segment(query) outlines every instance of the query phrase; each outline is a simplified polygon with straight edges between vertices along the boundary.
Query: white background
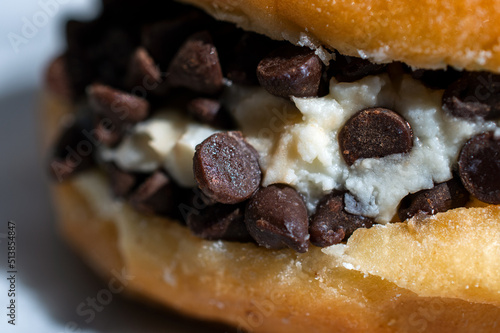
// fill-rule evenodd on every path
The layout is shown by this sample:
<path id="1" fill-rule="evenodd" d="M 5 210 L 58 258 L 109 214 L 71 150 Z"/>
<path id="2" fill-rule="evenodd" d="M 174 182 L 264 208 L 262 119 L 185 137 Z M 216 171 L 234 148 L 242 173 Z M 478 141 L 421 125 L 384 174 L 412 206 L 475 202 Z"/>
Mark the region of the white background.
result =
<path id="1" fill-rule="evenodd" d="M 117 296 L 89 323 L 76 313 L 76 308 L 89 297 L 94 297 L 105 286 L 58 237 L 47 186 L 45 157 L 40 155 L 37 144 L 38 120 L 38 100 L 43 78 L 44 69 L 49 61 L 64 48 L 62 34 L 65 20 L 69 17 L 83 19 L 92 17 L 99 9 L 98 0 L 57 0 L 61 3 L 46 22 L 40 20 L 36 32 L 19 45 L 17 53 L 8 37 L 13 33 L 22 36 L 25 19 L 33 23 L 34 17 L 43 18 L 39 13 L 43 10 L 38 0 L 0 0 L 0 309 L 0 332 L 52 333 L 71 332 L 224 332 L 222 328 L 184 318 L 169 312 L 142 305 Z M 8 220 L 15 220 L 17 227 L 17 262 L 16 301 L 17 309 L 16 326 L 7 324 L 8 295 L 6 239 L 1 236 L 6 233 Z M 76 322 L 78 330 L 66 327 L 69 322 Z"/>

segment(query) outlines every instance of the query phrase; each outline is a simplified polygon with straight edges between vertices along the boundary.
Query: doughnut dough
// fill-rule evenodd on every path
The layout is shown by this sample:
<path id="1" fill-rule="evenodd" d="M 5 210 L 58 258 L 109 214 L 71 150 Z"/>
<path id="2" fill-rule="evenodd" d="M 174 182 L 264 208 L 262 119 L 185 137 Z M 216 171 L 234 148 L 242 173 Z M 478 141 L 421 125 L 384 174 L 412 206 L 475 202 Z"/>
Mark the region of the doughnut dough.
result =
<path id="1" fill-rule="evenodd" d="M 322 45 L 337 49 L 340 53 L 369 59 L 375 62 L 403 61 L 411 66 L 422 68 L 443 68 L 447 65 L 470 70 L 487 70 L 500 73 L 500 0 L 445 0 L 441 1 L 429 0 L 416 1 L 408 0 L 391 1 L 381 0 L 239 0 L 181 0 L 183 2 L 198 6 L 218 19 L 232 22 L 245 29 L 255 31 L 279 40 L 284 39 L 300 45 L 305 45 L 317 48 Z"/>

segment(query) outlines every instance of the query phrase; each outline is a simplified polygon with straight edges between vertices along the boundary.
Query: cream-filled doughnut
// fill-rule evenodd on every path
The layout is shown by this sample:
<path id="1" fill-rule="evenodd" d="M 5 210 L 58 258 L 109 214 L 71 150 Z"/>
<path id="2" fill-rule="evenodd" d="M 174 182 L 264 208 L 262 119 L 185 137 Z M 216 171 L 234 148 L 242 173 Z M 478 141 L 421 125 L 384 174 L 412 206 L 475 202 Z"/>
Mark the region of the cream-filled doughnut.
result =
<path id="1" fill-rule="evenodd" d="M 67 50 L 49 66 L 43 112 L 44 144 L 51 147 L 48 168 L 54 179 L 54 196 L 63 235 L 98 273 L 106 277 L 122 271 L 130 277 L 126 287 L 129 293 L 167 306 L 188 315 L 229 324 L 239 331 L 262 332 L 398 332 L 495 331 L 500 322 L 500 178 L 500 81 L 498 59 L 495 3 L 468 2 L 438 3 L 332 2 L 200 1 L 136 3 L 107 0 L 99 17 L 90 22 L 67 22 Z M 454 24 L 443 18 L 454 14 Z"/>

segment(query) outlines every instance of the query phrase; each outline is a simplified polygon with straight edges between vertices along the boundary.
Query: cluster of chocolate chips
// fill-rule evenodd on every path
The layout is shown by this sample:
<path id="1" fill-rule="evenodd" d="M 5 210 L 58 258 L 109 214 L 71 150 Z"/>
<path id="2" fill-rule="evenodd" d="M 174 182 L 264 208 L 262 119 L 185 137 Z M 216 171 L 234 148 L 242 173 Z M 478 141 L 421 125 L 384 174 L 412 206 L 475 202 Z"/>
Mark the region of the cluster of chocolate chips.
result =
<path id="1" fill-rule="evenodd" d="M 459 158 L 457 172 L 459 174 L 449 181 L 443 183 L 437 184 L 432 188 L 428 190 L 424 190 L 409 195 L 402 200 L 398 212 L 399 218 L 403 221 L 416 215 L 421 214 L 431 215 L 451 209 L 465 206 L 471 195 L 484 202 L 492 204 L 500 204 L 500 181 L 497 175 L 500 175 L 500 139 L 492 132 L 477 135 L 470 139 L 462 148 Z"/>
<path id="2" fill-rule="evenodd" d="M 310 244 L 325 247 L 345 241 L 356 229 L 372 227 L 373 219 L 348 213 L 345 209 L 344 192 L 333 191 L 320 200 L 314 213 L 309 217 L 303 197 L 289 185 L 279 184 L 262 187 L 258 153 L 244 138 L 221 103 L 224 86 L 230 82 L 242 85 L 260 85 L 270 93 L 281 98 L 322 96 L 326 94 L 329 80 L 333 77 L 342 82 L 353 82 L 365 76 L 384 72 L 387 66 L 339 54 L 326 66 L 311 49 L 291 45 L 238 29 L 232 24 L 218 22 L 202 12 L 187 6 L 171 2 L 148 0 L 140 6 L 130 0 L 105 0 L 103 15 L 92 22 L 69 21 L 67 25 L 67 50 L 49 69 L 48 81 L 53 90 L 76 101 L 84 99 L 86 107 L 79 112 L 74 123 L 64 131 L 55 147 L 51 162 L 51 172 L 60 181 L 97 163 L 94 154 L 100 144 L 112 147 L 117 146 L 133 126 L 166 105 L 175 105 L 195 120 L 227 131 L 212 135 L 196 147 L 193 165 L 197 189 L 181 188 L 163 168 L 148 174 L 124 171 L 112 163 L 101 165 L 108 175 L 114 195 L 126 200 L 138 211 L 184 220 L 191 232 L 204 239 L 255 242 L 262 246 L 274 249 L 289 247 L 299 252 L 306 252 Z M 408 195 L 401 203 L 398 211 L 401 221 L 418 214 L 433 214 L 466 205 L 470 194 L 485 202 L 500 204 L 500 138 L 493 133 L 483 133 L 472 138 L 461 150 L 456 178 L 427 190 Z M 349 166 L 362 159 L 409 153 L 413 145 L 413 131 L 408 122 L 396 112 L 382 107 L 360 110 L 346 122 L 339 135 L 340 152 Z M 499 77 L 488 73 L 462 73 L 450 69 L 446 71 L 411 71 L 411 75 L 431 88 L 446 89 L 443 98 L 443 109 L 455 117 L 493 119 L 498 118 L 500 110 Z"/>
<path id="3" fill-rule="evenodd" d="M 112 192 L 117 197 L 125 199 L 137 210 L 145 214 L 169 217 L 178 217 L 178 210 L 177 206 L 180 202 L 179 194 L 183 193 L 168 174 L 164 170 L 160 169 L 150 174 L 142 173 L 127 172 L 121 169 L 113 163 L 106 163 L 103 167 L 107 174 L 110 181 Z"/>
<path id="4" fill-rule="evenodd" d="M 496 119 L 500 118 L 500 76 L 485 72 L 468 72 L 452 83 L 445 91 L 443 97 L 443 110 L 456 117 L 467 119 L 481 118 L 486 119 Z"/>
<path id="5" fill-rule="evenodd" d="M 66 25 L 67 50 L 52 69 L 55 74 L 50 80 L 53 88 L 75 99 L 81 98 L 88 84 L 98 83 L 138 95 L 144 95 L 144 87 L 150 102 L 162 104 L 181 94 L 191 97 L 208 97 L 217 100 L 226 80 L 239 84 L 250 85 L 259 84 L 272 94 L 286 98 L 290 96 L 305 97 L 317 96 L 325 93 L 329 79 L 334 76 L 340 81 L 353 81 L 368 75 L 385 71 L 386 65 L 373 64 L 367 60 L 339 55 L 326 66 L 314 52 L 306 47 L 296 47 L 286 42 L 274 41 L 262 35 L 241 30 L 232 24 L 217 21 L 199 10 L 173 2 L 159 2 L 152 0 L 146 0 L 146 4 L 139 6 L 129 0 L 120 2 L 107 0 L 101 17 L 88 22 L 71 20 Z M 119 10 L 120 16 L 113 15 Z"/>
<path id="6" fill-rule="evenodd" d="M 335 192 L 326 196 L 319 204 L 314 215 L 310 218 L 303 198 L 293 187 L 282 184 L 275 184 L 265 187 L 261 186 L 261 175 L 257 152 L 243 137 L 240 132 L 225 132 L 212 135 L 196 147 L 193 166 L 197 183 L 207 207 L 203 211 L 194 210 L 187 217 L 187 225 L 198 236 L 210 239 L 224 239 L 235 240 L 238 234 L 239 240 L 252 239 L 262 246 L 272 249 L 279 249 L 289 247 L 299 252 L 307 252 L 310 242 L 315 245 L 323 247 L 339 243 L 346 239 L 359 227 L 372 227 L 372 219 L 347 213 L 344 209 L 343 193 Z M 241 231 L 242 225 L 247 229 L 246 234 Z M 239 224 L 239 229 L 235 230 Z"/>
<path id="7" fill-rule="evenodd" d="M 469 201 L 469 194 L 457 178 L 451 180 L 443 183 L 437 184 L 432 188 L 427 190 L 423 190 L 409 195 L 401 201 L 398 212 L 398 216 L 402 222 L 418 214 L 432 215 L 455 208 L 462 207 Z"/>
<path id="8" fill-rule="evenodd" d="M 484 202 L 492 204 L 500 204 L 500 180 L 498 176 L 500 172 L 500 135 L 494 132 L 488 132 L 479 134 L 470 139 L 462 148 L 459 156 L 458 167 L 458 173 L 461 181 L 469 193 Z M 443 109 L 452 116 L 472 121 L 483 120 L 500 120 L 500 75 L 484 72 L 466 72 L 446 89 L 443 96 Z"/>
<path id="9" fill-rule="evenodd" d="M 465 206 L 471 195 L 484 202 L 492 204 L 500 204 L 500 144 L 500 136 L 491 131 L 473 136 L 463 147 L 460 152 L 456 169 L 457 175 L 450 181 L 438 184 L 431 189 L 411 194 L 402 200 L 398 213 L 400 219 L 404 220 L 418 214 L 433 214 L 455 208 Z M 500 119 L 500 76 L 485 72 L 458 72 L 453 70 L 432 72 L 419 70 L 415 77 L 432 86 L 445 89 L 442 101 L 442 109 L 454 117 L 465 119 L 471 121 Z"/>
<path id="10" fill-rule="evenodd" d="M 193 165 L 196 181 L 201 192 L 207 199 L 207 207 L 203 212 L 195 211 L 190 213 L 187 217 L 187 224 L 195 234 L 204 237 L 227 239 L 227 233 L 234 239 L 234 231 L 228 232 L 229 227 L 234 228 L 236 222 L 247 231 L 243 234 L 240 229 L 238 235 L 247 239 L 254 239 L 258 244 L 270 248 L 277 249 L 289 246 L 300 252 L 305 252 L 308 248 L 308 214 L 303 200 L 297 192 L 291 187 L 282 185 L 272 185 L 264 188 L 260 187 L 262 178 L 257 151 L 246 141 L 240 132 L 224 132 L 212 135 L 197 146 L 193 161 Z M 216 217 L 220 218 L 219 222 L 209 220 Z M 219 234 L 214 235 L 214 223 Z M 217 224 L 223 224 L 223 228 Z"/>
<path id="11" fill-rule="evenodd" d="M 138 6 L 130 0 L 119 1 L 106 0 L 102 15 L 93 21 L 85 22 L 71 20 L 66 25 L 67 51 L 50 66 L 47 78 L 49 85 L 55 92 L 73 99 L 77 103 L 84 101 L 89 107 L 78 116 L 84 121 L 66 130 L 60 141 L 74 140 L 70 145 L 62 143 L 56 148 L 53 165 L 61 179 L 92 165 L 93 153 L 100 144 L 110 147 L 117 146 L 134 125 L 150 116 L 164 105 L 174 105 L 183 110 L 195 120 L 222 129 L 235 129 L 234 121 L 222 105 L 220 99 L 224 84 L 229 81 L 243 85 L 260 85 L 272 94 L 286 98 L 293 96 L 310 97 L 324 94 L 329 78 L 335 75 L 339 81 L 348 81 L 383 71 L 385 65 L 374 65 L 365 60 L 337 55 L 337 60 L 326 67 L 312 50 L 272 40 L 262 35 L 243 31 L 230 24 L 216 21 L 201 11 L 178 3 L 147 0 L 145 5 Z M 121 15 L 116 18 L 115 11 L 120 10 Z M 75 152 L 76 148 L 90 151 Z"/>

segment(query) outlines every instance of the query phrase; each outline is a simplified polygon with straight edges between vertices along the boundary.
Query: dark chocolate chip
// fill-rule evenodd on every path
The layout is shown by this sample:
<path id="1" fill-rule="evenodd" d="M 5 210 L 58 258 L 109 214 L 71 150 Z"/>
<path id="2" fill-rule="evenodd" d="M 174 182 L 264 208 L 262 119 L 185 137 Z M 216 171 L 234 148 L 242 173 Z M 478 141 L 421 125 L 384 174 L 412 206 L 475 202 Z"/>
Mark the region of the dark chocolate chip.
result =
<path id="1" fill-rule="evenodd" d="M 229 128 L 234 127 L 234 122 L 230 115 L 223 110 L 219 101 L 213 99 L 205 98 L 196 98 L 187 103 L 187 108 L 188 112 L 192 115 L 199 121 L 206 124 L 216 127 L 221 128 Z"/>
<path id="2" fill-rule="evenodd" d="M 49 89 L 54 93 L 64 98 L 68 99 L 72 99 L 75 95 L 68 74 L 67 68 L 66 59 L 64 55 L 62 55 L 53 60 L 48 69 L 46 73 L 46 81 Z"/>
<path id="3" fill-rule="evenodd" d="M 309 97 L 318 96 L 318 92 L 322 75 L 323 64 L 314 51 L 304 47 L 286 46 L 274 51 L 259 62 L 257 69 L 257 76 L 260 84 L 270 93 L 277 96 L 284 97 L 294 96 L 299 97 Z"/>
<path id="4" fill-rule="evenodd" d="M 402 200 L 397 214 L 402 222 L 418 214 L 423 214 L 432 215 L 452 209 L 465 206 L 469 199 L 469 194 L 458 179 L 452 179 L 444 183 L 436 184 L 433 188 L 408 195 Z"/>
<path id="5" fill-rule="evenodd" d="M 299 252 L 303 253 L 307 251 L 309 246 L 308 221 L 307 209 L 303 200 L 296 190 L 289 186 L 280 184 L 275 184 L 258 190 L 248 203 L 245 214 L 245 222 L 251 235 L 257 242 L 261 246 L 271 249 L 280 249 L 289 247 Z"/>
<path id="6" fill-rule="evenodd" d="M 244 204 L 232 205 L 215 204 L 200 211 L 191 212 L 187 218 L 187 225 L 195 236 L 210 240 L 220 240 L 244 242 L 251 242 L 252 238 L 249 233 L 244 222 Z"/>
<path id="7" fill-rule="evenodd" d="M 148 101 L 142 98 L 101 84 L 95 83 L 88 87 L 87 92 L 90 105 L 96 113 L 114 120 L 117 119 L 121 123 L 134 124 L 146 118 L 149 113 L 149 105 Z"/>
<path id="8" fill-rule="evenodd" d="M 377 64 L 373 63 L 368 60 L 355 57 L 345 56 L 337 54 L 335 60 L 331 62 L 328 71 L 329 75 L 335 77 L 337 81 L 342 82 L 351 82 L 356 81 L 366 76 L 371 75 L 375 75 L 383 72 L 386 68 L 386 64 Z"/>
<path id="9" fill-rule="evenodd" d="M 191 36 L 181 47 L 170 64 L 168 71 L 169 76 L 167 81 L 174 87 L 184 87 L 200 93 L 209 94 L 214 94 L 219 92 L 223 86 L 223 77 L 217 51 L 208 32 L 204 31 Z"/>
<path id="10" fill-rule="evenodd" d="M 96 127 L 100 140 L 107 145 L 112 146 L 116 144 L 122 137 L 126 128 L 146 118 L 149 113 L 149 103 L 144 99 L 104 85 L 95 83 L 88 87 L 87 92 L 90 106 L 94 111 L 98 120 Z"/>
<path id="11" fill-rule="evenodd" d="M 176 206 L 176 202 L 174 197 L 176 194 L 176 188 L 169 176 L 165 172 L 158 170 L 150 176 L 130 195 L 129 200 L 132 206 L 139 211 L 146 214 L 155 214 L 165 216 L 170 216 L 175 212 Z"/>
<path id="12" fill-rule="evenodd" d="M 311 217 L 309 230 L 311 243 L 320 247 L 325 247 L 337 244 L 349 238 L 356 229 L 361 228 L 369 228 L 373 225 L 373 221 L 369 218 L 351 214 L 345 211 L 344 196 L 343 192 L 334 191 L 321 199 L 316 208 L 316 212 Z"/>
<path id="13" fill-rule="evenodd" d="M 357 160 L 363 158 L 376 158 L 399 153 L 408 153 L 411 149 L 413 145 L 413 133 L 411 128 L 407 121 L 401 116 L 395 112 L 384 108 L 368 108 L 357 113 L 347 121 L 339 134 L 339 141 L 341 152 L 347 164 L 352 165 Z"/>
<path id="14" fill-rule="evenodd" d="M 138 87 L 143 87 L 147 90 L 151 91 L 158 88 L 158 87 L 163 80 L 161 76 L 161 73 L 158 67 L 145 48 L 141 47 L 136 49 L 131 58 L 126 79 L 127 85 L 131 88 Z"/>
<path id="15" fill-rule="evenodd" d="M 488 72 L 471 72 L 464 75 L 459 79 L 450 85 L 445 91 L 443 95 L 443 109 L 456 117 L 468 119 L 479 118 L 493 119 L 500 116 L 500 75 L 496 75 Z"/>
<path id="16" fill-rule="evenodd" d="M 496 137 L 493 132 L 490 132 L 477 135 L 470 139 L 463 147 L 460 154 L 458 164 L 460 177 L 466 189 L 474 196 L 481 201 L 492 204 L 500 204 L 500 138 Z"/>
<path id="17" fill-rule="evenodd" d="M 105 165 L 105 169 L 108 175 L 110 181 L 113 194 L 117 197 L 125 198 L 132 190 L 136 184 L 137 180 L 137 177 L 134 173 L 125 171 L 121 169 L 113 163 L 109 163 Z"/>
<path id="18" fill-rule="evenodd" d="M 214 121 L 221 108 L 221 103 L 217 100 L 206 98 L 197 98 L 192 100 L 188 103 L 187 108 L 188 112 L 190 113 L 202 122 L 210 124 Z"/>
<path id="19" fill-rule="evenodd" d="M 411 74 L 413 78 L 418 80 L 425 84 L 428 87 L 434 89 L 447 89 L 450 85 L 461 77 L 462 73 L 449 67 L 445 70 L 431 70 L 419 69 L 411 71 Z"/>
<path id="20" fill-rule="evenodd" d="M 92 123 L 90 119 L 86 118 L 77 118 L 75 122 L 63 130 L 60 135 L 54 146 L 50 162 L 50 172 L 52 176 L 60 182 L 65 180 L 77 173 L 92 167 L 95 163 L 93 157 L 96 147 L 95 142 L 85 134 L 91 133 L 92 129 Z"/>
<path id="21" fill-rule="evenodd" d="M 234 131 L 214 134 L 197 146 L 193 161 L 193 166 L 195 178 L 199 187 L 204 194 L 217 202 L 227 204 L 235 204 L 243 201 L 249 198 L 258 189 L 261 179 L 261 172 L 258 159 L 258 154 L 254 148 L 246 142 L 241 133 Z"/>

